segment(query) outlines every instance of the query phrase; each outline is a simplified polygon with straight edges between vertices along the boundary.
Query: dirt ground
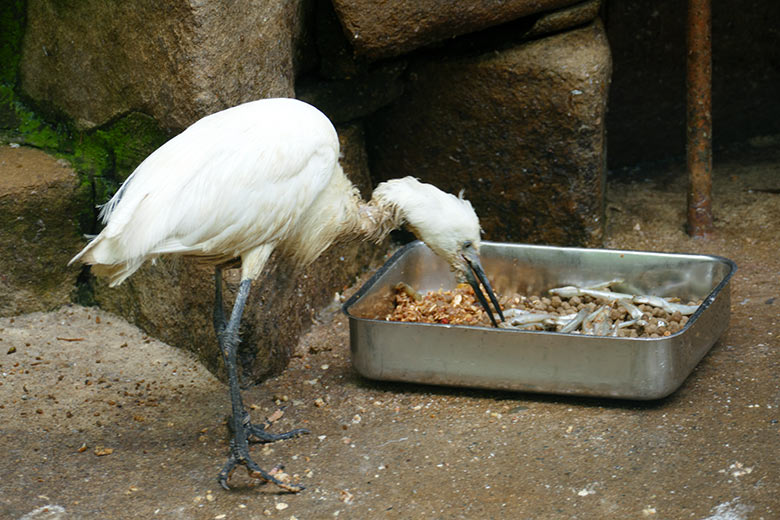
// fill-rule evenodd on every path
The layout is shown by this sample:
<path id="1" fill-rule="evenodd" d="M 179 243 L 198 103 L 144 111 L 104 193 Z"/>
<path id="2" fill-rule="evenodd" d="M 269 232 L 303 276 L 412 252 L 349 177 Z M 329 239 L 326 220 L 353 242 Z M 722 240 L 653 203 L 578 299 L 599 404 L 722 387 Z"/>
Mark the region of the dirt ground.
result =
<path id="1" fill-rule="evenodd" d="M 567 397 L 376 382 L 359 377 L 350 366 L 347 322 L 336 305 L 321 314 L 320 321 L 301 341 L 290 367 L 280 376 L 243 393 L 257 423 L 282 405 L 286 413 L 272 426 L 275 432 L 306 426 L 312 433 L 297 439 L 253 447 L 253 456 L 266 470 L 279 463 L 308 489 L 296 495 L 250 480 L 241 469 L 232 476 L 232 491 L 223 491 L 214 480 L 227 455 L 226 417 L 229 412 L 227 389 L 187 354 L 148 337 L 119 318 L 95 308 L 67 306 L 57 311 L 0 319 L 0 517 L 26 520 L 156 518 L 187 519 L 440 518 L 585 519 L 618 518 L 739 520 L 780 518 L 780 345 L 777 329 L 780 289 L 780 145 L 777 138 L 763 138 L 716 156 L 714 187 L 715 234 L 710 240 L 694 240 L 684 235 L 686 178 L 681 163 L 639 168 L 609 176 L 606 247 L 715 254 L 733 259 L 740 267 L 732 282 L 731 325 L 678 391 L 661 401 L 643 402 Z"/>

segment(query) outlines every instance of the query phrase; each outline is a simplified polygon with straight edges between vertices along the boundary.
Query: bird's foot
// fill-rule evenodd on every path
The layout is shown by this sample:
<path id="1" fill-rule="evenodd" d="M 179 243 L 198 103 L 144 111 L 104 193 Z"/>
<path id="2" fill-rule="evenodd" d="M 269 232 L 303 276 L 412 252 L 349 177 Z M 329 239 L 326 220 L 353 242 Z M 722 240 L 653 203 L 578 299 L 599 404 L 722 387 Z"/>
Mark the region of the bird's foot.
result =
<path id="1" fill-rule="evenodd" d="M 287 491 L 294 493 L 300 492 L 306 488 L 302 485 L 285 482 L 274 475 L 280 475 L 282 467 L 278 466 L 268 472 L 259 467 L 248 455 L 238 455 L 234 449 L 235 442 L 231 441 L 231 453 L 226 464 L 222 468 L 218 475 L 218 482 L 224 489 L 229 490 L 228 481 L 237 466 L 242 465 L 246 467 L 250 477 L 270 482 Z"/>
<path id="2" fill-rule="evenodd" d="M 261 426 L 253 425 L 250 420 L 249 415 L 245 412 L 241 422 L 242 433 L 238 435 L 234 435 L 230 443 L 230 455 L 227 462 L 218 475 L 218 481 L 223 488 L 229 489 L 227 483 L 232 473 L 238 465 L 243 465 L 247 468 L 248 474 L 252 477 L 270 482 L 290 492 L 299 492 L 305 488 L 301 485 L 290 484 L 275 476 L 279 474 L 281 467 L 278 466 L 268 472 L 259 467 L 249 456 L 249 442 L 265 443 L 288 439 L 310 432 L 301 428 L 278 434 L 272 434 L 265 430 L 272 423 L 268 420 Z M 229 426 L 233 421 L 228 421 Z"/>

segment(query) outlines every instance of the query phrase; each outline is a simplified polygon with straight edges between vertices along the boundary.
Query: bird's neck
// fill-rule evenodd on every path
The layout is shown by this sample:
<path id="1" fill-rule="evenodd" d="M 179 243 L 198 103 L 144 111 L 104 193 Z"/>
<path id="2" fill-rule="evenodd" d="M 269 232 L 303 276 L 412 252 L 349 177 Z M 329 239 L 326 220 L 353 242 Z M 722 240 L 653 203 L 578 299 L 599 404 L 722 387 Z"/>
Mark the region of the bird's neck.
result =
<path id="1" fill-rule="evenodd" d="M 400 227 L 404 224 L 403 214 L 397 205 L 374 195 L 369 202 L 360 201 L 357 208 L 355 232 L 363 239 L 379 242 L 383 240 L 391 231 Z"/>
<path id="2" fill-rule="evenodd" d="M 337 165 L 330 183 L 315 201 L 293 234 L 279 244 L 279 247 L 292 257 L 302 266 L 311 262 L 333 243 L 359 239 L 380 242 L 392 231 L 404 223 L 402 213 L 392 198 L 383 197 L 379 188 L 372 195 L 372 199 L 367 202 L 361 199 L 358 189 L 349 181 L 340 166 Z"/>

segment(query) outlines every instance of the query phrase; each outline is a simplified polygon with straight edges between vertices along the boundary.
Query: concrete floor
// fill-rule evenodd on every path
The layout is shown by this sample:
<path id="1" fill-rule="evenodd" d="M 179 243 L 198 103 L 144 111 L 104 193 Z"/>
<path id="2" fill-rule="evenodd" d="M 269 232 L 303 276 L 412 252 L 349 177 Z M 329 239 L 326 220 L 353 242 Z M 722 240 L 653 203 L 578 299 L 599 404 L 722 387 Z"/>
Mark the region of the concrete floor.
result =
<path id="1" fill-rule="evenodd" d="M 780 344 L 778 340 L 780 205 L 780 145 L 772 139 L 756 142 L 717 157 L 714 187 L 715 235 L 711 240 L 693 240 L 684 235 L 685 177 L 682 165 L 672 164 L 624 172 L 609 181 L 607 247 L 716 254 L 733 259 L 740 267 L 732 283 L 731 325 L 678 391 L 661 401 L 643 402 L 581 398 L 376 382 L 359 377 L 350 366 L 347 322 L 336 308 L 324 311 L 320 321 L 302 341 L 286 373 L 244 393 L 257 422 L 283 405 L 286 413 L 273 426 L 274 432 L 305 426 L 313 433 L 296 439 L 253 448 L 254 459 L 267 469 L 282 461 L 288 474 L 308 487 L 296 495 L 251 480 L 240 470 L 233 475 L 230 492 L 220 489 L 214 479 L 227 454 L 225 417 L 229 412 L 226 388 L 186 354 L 150 338 L 121 319 L 94 308 L 69 306 L 54 312 L 0 319 L 0 517 L 14 519 L 179 518 L 183 519 L 438 518 L 584 519 L 618 518 L 743 520 L 780 518 Z"/>

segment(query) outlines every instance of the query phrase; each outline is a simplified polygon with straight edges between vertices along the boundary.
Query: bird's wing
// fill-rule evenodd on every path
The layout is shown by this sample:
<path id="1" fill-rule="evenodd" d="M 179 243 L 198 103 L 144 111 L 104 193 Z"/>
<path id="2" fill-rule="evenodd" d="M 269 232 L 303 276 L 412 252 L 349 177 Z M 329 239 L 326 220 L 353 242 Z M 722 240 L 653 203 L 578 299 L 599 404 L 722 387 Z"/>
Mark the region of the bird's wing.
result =
<path id="1" fill-rule="evenodd" d="M 327 184 L 337 163 L 339 150 L 337 135 L 327 118 L 314 108 L 293 100 L 275 100 L 283 103 L 275 104 L 263 101 L 235 107 L 200 120 L 152 154 L 137 168 L 117 195 L 117 202 L 109 207 L 106 229 L 100 234 L 106 239 L 114 239 L 121 244 L 121 256 L 129 258 L 155 254 L 188 252 L 194 254 L 236 256 L 260 244 L 282 240 Z"/>

